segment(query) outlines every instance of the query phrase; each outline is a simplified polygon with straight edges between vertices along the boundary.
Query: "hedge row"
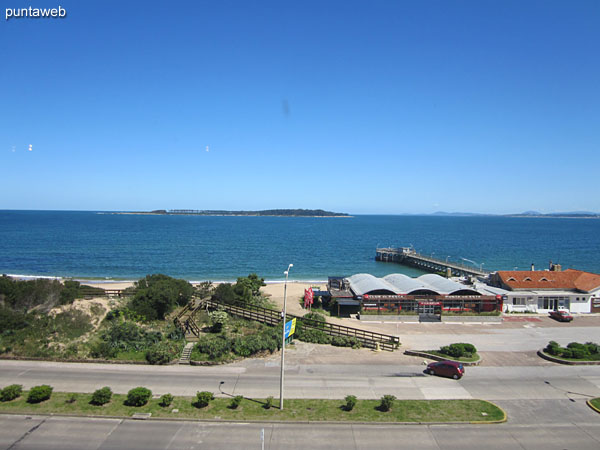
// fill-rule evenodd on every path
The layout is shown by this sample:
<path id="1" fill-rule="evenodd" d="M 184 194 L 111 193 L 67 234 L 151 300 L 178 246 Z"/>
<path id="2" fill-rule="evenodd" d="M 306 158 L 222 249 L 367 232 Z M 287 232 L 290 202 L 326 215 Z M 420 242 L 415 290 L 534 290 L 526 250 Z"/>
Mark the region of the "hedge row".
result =
<path id="1" fill-rule="evenodd" d="M 588 360 L 592 361 L 596 360 L 600 360 L 600 346 L 597 344 L 592 342 L 588 342 L 584 344 L 573 342 L 569 343 L 566 348 L 560 346 L 556 341 L 550 341 L 544 351 L 549 354 L 561 358 L 580 360 Z"/>

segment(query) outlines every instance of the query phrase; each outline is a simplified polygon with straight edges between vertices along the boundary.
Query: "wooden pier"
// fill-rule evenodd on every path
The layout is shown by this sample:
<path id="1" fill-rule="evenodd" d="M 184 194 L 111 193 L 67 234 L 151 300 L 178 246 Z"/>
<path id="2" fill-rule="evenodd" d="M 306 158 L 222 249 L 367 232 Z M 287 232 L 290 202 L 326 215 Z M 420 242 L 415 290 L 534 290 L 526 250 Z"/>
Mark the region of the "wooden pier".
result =
<path id="1" fill-rule="evenodd" d="M 480 266 L 479 268 L 459 263 L 446 261 L 436 258 L 418 253 L 413 248 L 376 248 L 376 260 L 384 262 L 393 262 L 417 268 L 429 272 L 436 273 L 441 272 L 446 274 L 450 273 L 451 276 L 487 276 L 492 272 L 484 269 Z"/>

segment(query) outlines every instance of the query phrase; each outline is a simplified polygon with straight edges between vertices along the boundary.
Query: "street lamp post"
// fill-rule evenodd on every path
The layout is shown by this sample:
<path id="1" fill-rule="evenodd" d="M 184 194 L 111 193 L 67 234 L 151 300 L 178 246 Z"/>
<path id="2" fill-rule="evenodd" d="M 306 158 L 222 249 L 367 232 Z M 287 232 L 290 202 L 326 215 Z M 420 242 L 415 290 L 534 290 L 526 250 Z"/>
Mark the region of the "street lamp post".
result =
<path id="1" fill-rule="evenodd" d="M 284 273 L 285 277 L 284 290 L 284 299 L 282 317 L 283 326 L 282 335 L 281 359 L 280 378 L 280 410 L 283 410 L 283 402 L 284 394 L 283 396 L 284 387 L 284 372 L 285 338 L 285 332 L 286 310 L 287 282 L 290 269 L 293 267 L 293 264 L 289 264 L 288 269 Z"/>

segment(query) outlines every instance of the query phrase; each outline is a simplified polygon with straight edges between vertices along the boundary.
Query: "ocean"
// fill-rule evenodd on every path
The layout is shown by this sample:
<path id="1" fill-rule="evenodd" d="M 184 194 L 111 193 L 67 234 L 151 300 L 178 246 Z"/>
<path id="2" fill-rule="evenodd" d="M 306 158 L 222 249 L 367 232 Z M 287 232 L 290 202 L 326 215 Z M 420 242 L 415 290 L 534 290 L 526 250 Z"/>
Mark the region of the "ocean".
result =
<path id="1" fill-rule="evenodd" d="M 443 259 L 470 264 L 490 270 L 528 270 L 533 262 L 537 270 L 547 268 L 550 261 L 562 264 L 563 269 L 571 268 L 600 273 L 600 219 L 524 218 L 492 216 L 457 217 L 451 216 L 422 216 L 360 215 L 349 218 L 176 216 L 124 215 L 93 212 L 45 211 L 0 211 L 0 273 L 30 276 L 54 276 L 93 280 L 135 280 L 152 273 L 161 273 L 193 281 L 234 281 L 237 277 L 255 273 L 269 281 L 280 281 L 289 263 L 294 263 L 289 280 L 321 281 L 330 276 L 347 276 L 358 273 L 369 273 L 379 277 L 396 272 L 418 277 L 423 272 L 396 264 L 374 261 L 377 246 L 412 246 L 419 252 Z"/>

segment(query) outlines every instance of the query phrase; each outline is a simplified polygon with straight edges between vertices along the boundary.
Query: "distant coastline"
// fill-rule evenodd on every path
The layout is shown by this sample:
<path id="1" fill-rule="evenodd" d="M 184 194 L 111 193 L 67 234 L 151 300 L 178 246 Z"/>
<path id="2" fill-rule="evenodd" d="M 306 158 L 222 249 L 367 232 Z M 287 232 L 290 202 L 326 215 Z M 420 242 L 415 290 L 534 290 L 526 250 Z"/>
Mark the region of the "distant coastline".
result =
<path id="1" fill-rule="evenodd" d="M 350 214 L 327 211 L 319 209 L 278 209 L 254 211 L 238 211 L 216 210 L 178 210 L 158 210 L 142 212 L 103 212 L 99 214 L 137 215 L 185 215 L 208 216 L 260 216 L 283 217 L 319 217 L 342 218 L 351 218 Z"/>

